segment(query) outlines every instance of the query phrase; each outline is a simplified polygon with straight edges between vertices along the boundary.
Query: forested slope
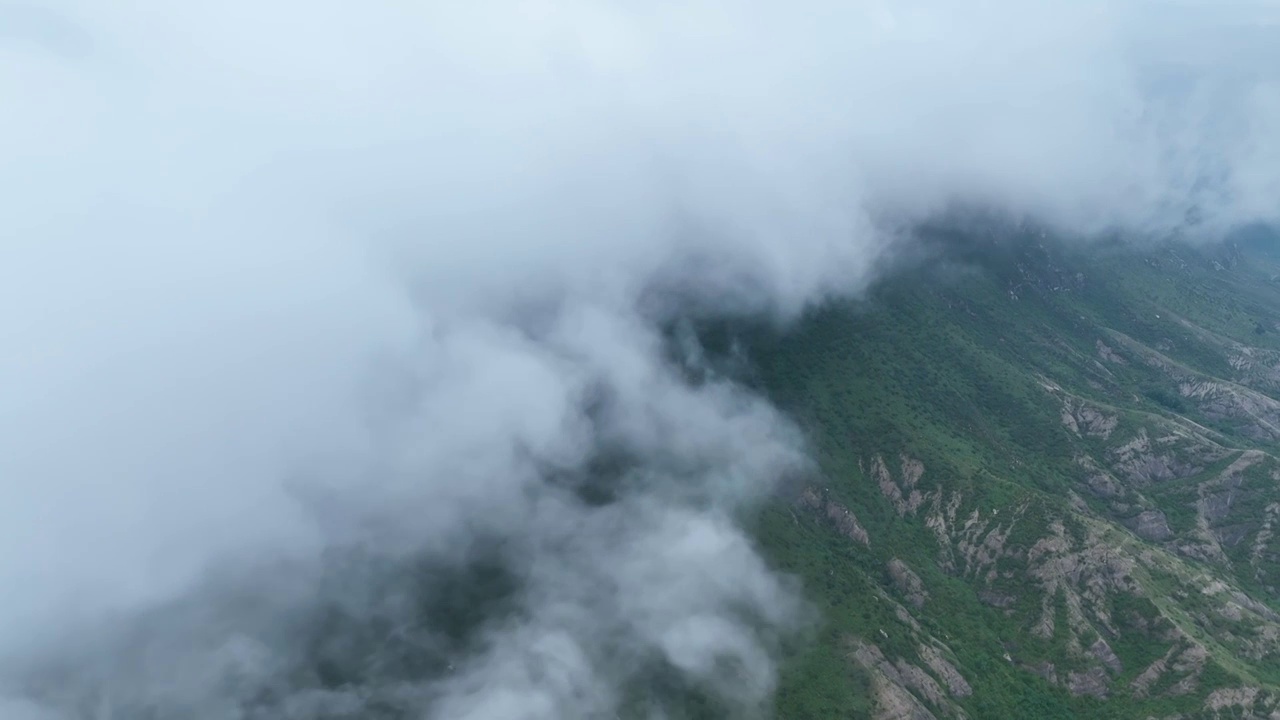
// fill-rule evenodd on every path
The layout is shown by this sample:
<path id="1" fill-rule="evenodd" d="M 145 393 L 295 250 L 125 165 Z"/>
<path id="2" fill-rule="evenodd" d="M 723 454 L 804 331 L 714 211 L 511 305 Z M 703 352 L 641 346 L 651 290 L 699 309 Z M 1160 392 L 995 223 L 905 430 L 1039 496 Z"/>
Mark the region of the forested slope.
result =
<path id="1" fill-rule="evenodd" d="M 805 427 L 819 463 L 814 474 L 793 485 L 758 520 L 758 540 L 777 567 L 801 577 L 822 618 L 817 628 L 791 646 L 775 710 L 780 718 L 1267 717 L 1280 708 L 1280 445 L 1280 261 L 1264 243 L 1230 242 L 1221 246 L 1066 246 L 1033 231 L 984 240 L 974 235 L 939 237 L 927 256 L 858 300 L 823 306 L 783 335 L 766 329 L 718 328 L 704 333 L 709 348 L 746 347 L 758 383 Z"/>

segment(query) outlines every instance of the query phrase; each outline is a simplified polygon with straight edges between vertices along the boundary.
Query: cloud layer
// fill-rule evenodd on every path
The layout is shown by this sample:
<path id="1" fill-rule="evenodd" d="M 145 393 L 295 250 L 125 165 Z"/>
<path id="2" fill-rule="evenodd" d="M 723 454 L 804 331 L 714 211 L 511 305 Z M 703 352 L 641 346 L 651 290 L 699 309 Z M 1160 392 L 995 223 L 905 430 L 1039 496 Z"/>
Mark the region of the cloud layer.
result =
<path id="1" fill-rule="evenodd" d="M 775 640 L 805 618 L 797 590 L 765 567 L 734 520 L 806 461 L 798 432 L 763 400 L 712 373 L 690 381 L 697 347 L 674 359 L 665 325 L 688 313 L 768 313 L 784 319 L 831 294 L 860 292 L 899 248 L 912 224 L 957 205 L 983 206 L 1082 235 L 1118 228 L 1135 234 L 1218 233 L 1244 222 L 1275 219 L 1280 186 L 1280 11 L 1266 3 L 849 2 L 481 0 L 465 3 L 110 3 L 0 4 L 0 186 L 6 239 L 0 249 L 3 404 L 0 408 L 0 565 L 3 679 L 14 709 L 38 717 L 131 716 L 141 704 L 192 717 L 335 717 L 400 709 L 453 718 L 611 716 L 619 707 L 661 709 L 642 689 L 674 683 L 747 711 L 768 700 Z M 486 613 L 462 616 L 447 588 L 476 588 Z"/>

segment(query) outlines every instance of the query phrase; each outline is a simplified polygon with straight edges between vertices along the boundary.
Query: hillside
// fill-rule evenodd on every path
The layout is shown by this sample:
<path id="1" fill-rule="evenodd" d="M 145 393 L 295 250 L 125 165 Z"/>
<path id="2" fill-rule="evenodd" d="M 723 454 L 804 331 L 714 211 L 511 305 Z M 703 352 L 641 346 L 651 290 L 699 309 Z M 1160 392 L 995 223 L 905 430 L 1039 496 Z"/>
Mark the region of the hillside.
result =
<path id="1" fill-rule="evenodd" d="M 1026 230 L 995 239 L 939 235 L 929 255 L 857 300 L 821 307 L 782 336 L 762 329 L 707 332 L 712 348 L 732 339 L 749 347 L 759 385 L 806 427 L 820 468 L 760 516 L 756 537 L 776 567 L 800 577 L 823 617 L 818 627 L 792 646 L 775 706 L 778 718 L 1159 718 L 1280 716 L 1280 412 L 1280 260 L 1262 244 L 1237 242 L 1206 250 L 1182 246 L 1073 248 Z"/>

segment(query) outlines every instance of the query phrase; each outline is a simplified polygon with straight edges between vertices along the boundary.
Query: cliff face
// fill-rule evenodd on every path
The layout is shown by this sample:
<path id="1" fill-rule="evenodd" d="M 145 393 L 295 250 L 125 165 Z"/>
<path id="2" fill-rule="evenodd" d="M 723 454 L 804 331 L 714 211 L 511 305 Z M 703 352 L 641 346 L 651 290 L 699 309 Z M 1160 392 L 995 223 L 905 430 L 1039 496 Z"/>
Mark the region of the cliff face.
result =
<path id="1" fill-rule="evenodd" d="M 1280 445 L 1280 283 L 1280 260 L 1251 248 L 1227 264 L 1211 249 L 1169 248 L 1081 253 L 1034 237 L 956 262 L 944 260 L 880 287 L 863 301 L 817 311 L 785 338 L 756 333 L 752 352 L 773 395 L 808 426 L 822 471 L 791 500 L 794 509 L 766 511 L 759 537 L 780 567 L 799 574 L 822 610 L 824 632 L 792 657 L 776 708 L 780 717 L 870 716 L 880 718 L 1009 717 L 1280 717 Z"/>

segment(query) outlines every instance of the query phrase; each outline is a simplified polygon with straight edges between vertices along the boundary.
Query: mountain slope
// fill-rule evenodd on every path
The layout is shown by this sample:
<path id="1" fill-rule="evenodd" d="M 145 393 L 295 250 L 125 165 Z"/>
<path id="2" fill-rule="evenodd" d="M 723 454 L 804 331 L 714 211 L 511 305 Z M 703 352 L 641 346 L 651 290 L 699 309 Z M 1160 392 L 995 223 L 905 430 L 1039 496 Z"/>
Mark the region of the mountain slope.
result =
<path id="1" fill-rule="evenodd" d="M 1072 249 L 1030 231 L 1000 237 L 940 236 L 931 259 L 893 277 L 862 300 L 821 308 L 783 336 L 759 329 L 707 333 L 710 347 L 741 340 L 755 362 L 760 385 L 807 428 L 821 470 L 760 516 L 757 538 L 778 567 L 801 577 L 822 614 L 821 626 L 793 648 L 776 703 L 781 718 L 1110 717 L 1267 717 L 1280 710 L 1280 460 L 1280 261 L 1259 243 L 1201 250 L 1180 246 Z"/>

